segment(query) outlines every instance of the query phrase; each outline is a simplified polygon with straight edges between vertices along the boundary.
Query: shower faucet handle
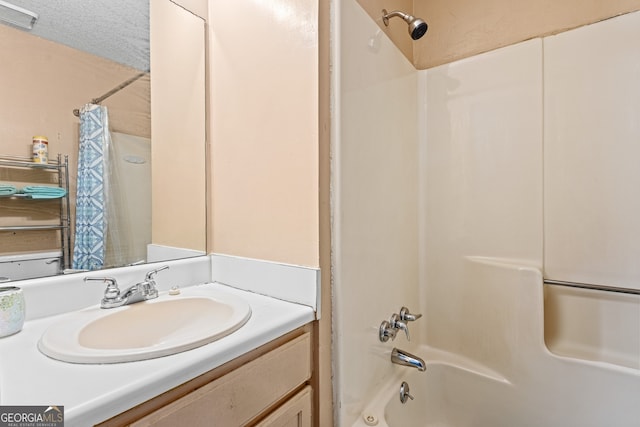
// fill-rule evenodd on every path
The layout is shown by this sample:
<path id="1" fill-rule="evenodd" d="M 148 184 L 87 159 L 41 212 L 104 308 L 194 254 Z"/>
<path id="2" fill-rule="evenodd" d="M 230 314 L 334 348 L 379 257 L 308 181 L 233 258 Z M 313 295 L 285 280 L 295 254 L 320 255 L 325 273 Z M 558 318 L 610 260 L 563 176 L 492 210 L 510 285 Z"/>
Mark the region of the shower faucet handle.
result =
<path id="1" fill-rule="evenodd" d="M 422 314 L 412 314 L 407 307 L 402 307 L 399 315 L 400 319 L 405 322 L 414 321 L 422 317 Z"/>
<path id="2" fill-rule="evenodd" d="M 382 342 L 387 342 L 391 337 L 391 340 L 394 340 L 397 332 L 397 329 L 391 326 L 389 322 L 385 320 L 381 324 L 379 328 L 379 340 Z"/>
<path id="3" fill-rule="evenodd" d="M 410 393 L 410 388 L 407 382 L 403 381 L 401 384 L 400 389 L 400 400 L 402 404 L 406 403 L 408 399 L 414 400 L 414 395 L 413 397 Z"/>
<path id="4" fill-rule="evenodd" d="M 403 330 L 405 333 L 408 341 L 410 341 L 410 336 L 408 327 L 406 323 L 402 321 L 400 316 L 398 314 L 394 313 L 391 317 L 389 321 L 390 326 L 396 330 Z"/>

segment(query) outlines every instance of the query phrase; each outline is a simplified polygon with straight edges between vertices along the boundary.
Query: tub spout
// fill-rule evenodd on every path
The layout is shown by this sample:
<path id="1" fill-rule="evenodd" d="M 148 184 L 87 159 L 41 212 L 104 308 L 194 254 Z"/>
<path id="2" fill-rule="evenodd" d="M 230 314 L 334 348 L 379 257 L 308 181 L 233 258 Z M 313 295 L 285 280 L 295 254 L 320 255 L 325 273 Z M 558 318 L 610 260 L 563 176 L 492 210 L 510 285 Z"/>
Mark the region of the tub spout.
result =
<path id="1" fill-rule="evenodd" d="M 401 365 L 415 368 L 422 372 L 426 370 L 426 364 L 422 359 L 407 352 L 396 348 L 393 348 L 391 355 L 391 362 L 397 364 Z"/>

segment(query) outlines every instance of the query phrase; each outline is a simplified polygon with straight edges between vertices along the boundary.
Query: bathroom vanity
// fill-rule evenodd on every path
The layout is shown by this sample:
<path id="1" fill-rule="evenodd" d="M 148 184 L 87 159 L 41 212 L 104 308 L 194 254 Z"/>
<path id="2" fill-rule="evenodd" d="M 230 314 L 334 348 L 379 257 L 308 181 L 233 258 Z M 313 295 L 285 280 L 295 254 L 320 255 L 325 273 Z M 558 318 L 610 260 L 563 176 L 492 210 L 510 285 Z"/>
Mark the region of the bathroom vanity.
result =
<path id="1" fill-rule="evenodd" d="M 308 325 L 294 331 L 228 363 L 204 374 L 99 425 L 103 427 L 128 425 L 137 426 L 174 426 L 179 425 L 200 426 L 239 426 L 251 424 L 261 426 L 311 426 L 312 391 L 309 382 L 311 375 L 311 333 Z"/>
<path id="2" fill-rule="evenodd" d="M 98 305 L 103 292 L 103 287 L 85 283 L 79 275 L 50 279 L 46 286 L 41 283 L 21 282 L 27 301 L 27 310 L 38 310 L 43 317 L 27 317 L 23 330 L 17 334 L 0 339 L 0 405 L 64 405 L 65 427 L 98 425 L 105 426 L 236 425 L 311 425 L 312 322 L 317 318 L 313 307 L 268 296 L 267 273 L 259 281 L 266 291 L 259 293 L 211 281 L 211 263 L 207 256 L 201 260 L 184 260 L 168 262 L 172 267 L 159 278 L 160 298 L 178 283 L 184 294 L 213 290 L 244 300 L 252 308 L 249 320 L 237 330 L 209 344 L 167 356 L 122 363 L 71 363 L 53 359 L 38 351 L 38 343 L 47 329 L 86 307 Z M 69 306 L 69 300 L 61 301 L 56 313 L 45 313 L 48 309 L 45 302 L 29 303 L 35 292 L 55 294 L 55 289 L 63 295 L 76 294 L 75 309 Z M 127 268 L 117 282 L 131 283 L 133 277 L 143 277 L 148 265 Z M 283 283 L 279 287 L 287 286 L 286 273 Z M 224 268 L 216 268 L 221 275 Z M 110 275 L 121 274 L 114 270 Z"/>

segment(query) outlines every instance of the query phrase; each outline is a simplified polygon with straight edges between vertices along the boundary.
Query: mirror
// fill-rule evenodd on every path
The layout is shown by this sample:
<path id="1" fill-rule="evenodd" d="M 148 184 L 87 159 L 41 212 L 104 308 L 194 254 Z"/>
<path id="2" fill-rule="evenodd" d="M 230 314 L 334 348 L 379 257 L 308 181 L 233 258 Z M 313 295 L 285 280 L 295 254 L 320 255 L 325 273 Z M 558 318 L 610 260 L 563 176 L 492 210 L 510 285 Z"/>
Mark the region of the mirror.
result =
<path id="1" fill-rule="evenodd" d="M 112 187 L 111 207 L 118 210 L 107 228 L 119 238 L 107 238 L 104 268 L 205 254 L 206 250 L 205 199 L 205 158 L 204 21 L 168 0 L 155 0 L 150 7 L 149 0 L 104 0 L 92 2 L 86 9 L 61 1 L 37 0 L 14 0 L 12 4 L 36 12 L 39 16 L 31 31 L 4 24 L 0 24 L 0 49 L 3 59 L 0 69 L 0 80 L 4 86 L 0 106 L 0 158 L 30 158 L 33 135 L 47 135 L 49 156 L 53 164 L 58 153 L 68 157 L 70 246 L 72 256 L 75 234 L 77 169 L 81 120 L 71 113 L 96 98 L 114 92 L 100 103 L 107 108 L 113 149 L 110 153 Z M 62 199 L 42 200 L 2 196 L 2 184 L 14 185 L 19 193 L 27 185 L 65 186 L 59 179 L 61 170 L 33 167 L 5 167 L 0 164 L 0 280 L 15 280 L 73 272 L 73 263 L 60 257 L 66 240 L 59 226 L 67 216 Z M 169 38 L 151 41 L 157 59 L 150 63 L 150 19 L 158 24 Z M 175 31 L 174 25 L 183 26 L 201 42 L 191 49 L 192 39 L 182 40 L 183 31 Z M 175 62 L 160 62 L 163 56 L 192 55 Z M 182 104 L 191 101 L 195 92 L 197 106 Z M 174 67 L 190 60 L 190 67 Z M 47 225 L 52 226 L 50 230 L 35 229 Z M 147 72 L 153 65 L 154 74 Z"/>

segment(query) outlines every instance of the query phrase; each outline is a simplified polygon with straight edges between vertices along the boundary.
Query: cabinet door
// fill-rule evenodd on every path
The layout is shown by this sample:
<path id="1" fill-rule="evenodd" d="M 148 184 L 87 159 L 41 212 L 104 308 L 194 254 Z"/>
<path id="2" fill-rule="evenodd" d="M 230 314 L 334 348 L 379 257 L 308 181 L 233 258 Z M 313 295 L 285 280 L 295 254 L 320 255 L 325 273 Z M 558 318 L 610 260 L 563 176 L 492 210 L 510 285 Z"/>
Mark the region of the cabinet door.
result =
<path id="1" fill-rule="evenodd" d="M 262 421 L 255 426 L 257 427 L 310 427 L 312 423 L 312 388 L 308 386 L 286 402 Z"/>
<path id="2" fill-rule="evenodd" d="M 211 382 L 131 424 L 132 427 L 172 427 L 176 426 L 229 427 L 249 425 L 255 419 L 266 413 L 282 399 L 305 383 L 311 377 L 311 338 L 308 332 L 294 339 L 227 374 Z"/>

